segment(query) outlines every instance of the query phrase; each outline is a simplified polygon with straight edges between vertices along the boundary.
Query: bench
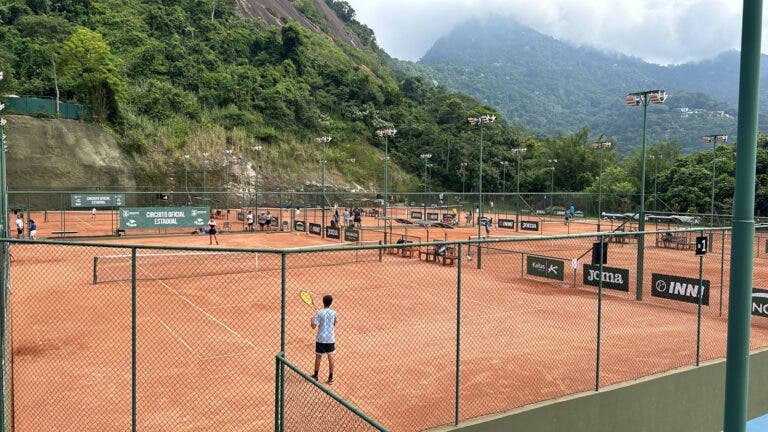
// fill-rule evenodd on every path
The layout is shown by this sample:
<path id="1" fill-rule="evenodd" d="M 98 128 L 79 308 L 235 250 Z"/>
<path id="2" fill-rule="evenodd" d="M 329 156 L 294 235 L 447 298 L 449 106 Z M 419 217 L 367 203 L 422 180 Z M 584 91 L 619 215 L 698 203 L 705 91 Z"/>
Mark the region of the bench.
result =
<path id="1" fill-rule="evenodd" d="M 695 250 L 695 242 L 685 236 L 679 236 L 665 235 L 663 236 L 657 236 L 656 243 L 657 247 L 671 248 L 683 250 Z"/>
<path id="2" fill-rule="evenodd" d="M 422 255 L 426 257 L 426 261 L 436 261 L 437 257 L 434 246 L 429 246 L 424 249 L 419 249 L 419 259 L 422 259 Z"/>
<path id="3" fill-rule="evenodd" d="M 442 260 L 442 265 L 446 266 L 447 265 L 454 265 L 455 261 L 459 258 L 454 247 L 447 247 L 444 255 L 438 255 L 438 259 Z"/>
<path id="4" fill-rule="evenodd" d="M 412 246 L 407 246 L 400 249 L 401 256 L 404 258 L 411 258 L 413 257 L 415 252 L 419 251 L 419 248 Z M 413 243 L 409 241 L 405 243 Z"/>

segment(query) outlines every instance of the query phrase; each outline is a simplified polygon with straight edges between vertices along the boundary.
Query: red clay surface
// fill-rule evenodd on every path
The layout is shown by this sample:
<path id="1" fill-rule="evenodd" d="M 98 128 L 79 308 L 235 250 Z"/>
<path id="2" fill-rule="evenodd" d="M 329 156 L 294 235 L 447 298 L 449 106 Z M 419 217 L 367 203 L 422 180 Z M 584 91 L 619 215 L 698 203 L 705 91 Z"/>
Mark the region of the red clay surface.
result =
<path id="1" fill-rule="evenodd" d="M 301 254 L 287 256 L 286 357 L 306 371 L 312 371 L 314 332 L 308 327 L 312 312 L 298 297 L 299 290 L 333 294 L 338 313 L 336 375 L 333 390 L 394 431 L 417 431 L 453 422 L 454 413 L 457 295 L 457 268 L 393 254 L 369 251 Z M 274 412 L 274 356 L 280 347 L 280 255 L 258 254 L 258 271 L 205 276 L 199 263 L 180 261 L 172 268 L 140 264 L 137 273 L 137 419 L 140 431 L 271 431 Z M 17 430 L 124 431 L 131 426 L 131 293 L 129 280 L 92 285 L 93 256 L 130 253 L 127 249 L 74 246 L 13 244 L 12 285 L 14 420 Z M 581 285 L 581 273 L 567 273 L 564 283 L 524 275 L 524 254 L 533 253 L 566 260 L 566 265 L 589 249 L 593 238 L 506 243 L 498 246 L 511 252 L 485 251 L 479 270 L 474 247 L 469 261 L 463 247 L 461 289 L 461 420 L 592 389 L 595 385 L 597 295 L 594 288 Z M 601 387 L 695 363 L 696 306 L 650 296 L 652 272 L 698 277 L 698 261 L 693 252 L 657 247 L 650 234 L 646 240 L 643 302 L 634 301 L 636 243 L 609 245 L 609 266 L 630 269 L 630 293 L 606 290 L 602 305 Z M 725 356 L 727 288 L 720 302 L 720 236 L 715 237 L 715 251 L 704 258 L 704 278 L 711 281 L 710 305 L 703 308 L 701 361 Z M 225 233 L 218 236 L 221 247 L 291 247 L 334 243 L 312 235 L 287 233 Z M 209 237 L 194 235 L 143 238 L 129 237 L 98 242 L 208 247 Z M 753 318 L 751 348 L 768 347 L 768 319 Z M 544 234 L 594 231 L 594 225 L 551 222 L 543 225 Z M 477 231 L 471 227 L 452 230 L 430 229 L 430 239 L 464 240 Z M 768 269 L 755 263 L 755 286 L 768 286 Z M 214 256 L 214 260 L 252 261 L 250 255 Z M 727 287 L 729 246 L 725 245 L 723 285 Z M 82 221 L 85 231 L 110 222 L 98 219 L 94 222 Z M 384 234 L 366 230 L 362 240 L 379 240 Z M 162 273 L 172 271 L 190 277 L 163 279 Z M 525 235 L 495 228 L 491 235 Z M 408 232 L 426 239 L 426 230 L 417 227 Z M 328 373 L 324 362 L 321 377 Z"/>

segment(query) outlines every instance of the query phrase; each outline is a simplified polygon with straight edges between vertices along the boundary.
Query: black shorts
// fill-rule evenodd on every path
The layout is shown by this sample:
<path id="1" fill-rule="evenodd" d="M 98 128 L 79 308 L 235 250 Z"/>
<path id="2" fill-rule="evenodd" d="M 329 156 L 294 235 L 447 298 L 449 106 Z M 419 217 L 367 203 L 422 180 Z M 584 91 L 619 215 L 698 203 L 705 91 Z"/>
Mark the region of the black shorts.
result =
<path id="1" fill-rule="evenodd" d="M 215 228 L 210 228 L 209 231 L 209 235 L 215 235 L 217 232 Z"/>
<path id="2" fill-rule="evenodd" d="M 324 343 L 316 342 L 316 354 L 321 355 L 329 354 L 333 354 L 335 351 L 335 343 Z"/>
<path id="3" fill-rule="evenodd" d="M 17 228 L 17 234 L 23 234 L 23 229 L 21 228 Z"/>

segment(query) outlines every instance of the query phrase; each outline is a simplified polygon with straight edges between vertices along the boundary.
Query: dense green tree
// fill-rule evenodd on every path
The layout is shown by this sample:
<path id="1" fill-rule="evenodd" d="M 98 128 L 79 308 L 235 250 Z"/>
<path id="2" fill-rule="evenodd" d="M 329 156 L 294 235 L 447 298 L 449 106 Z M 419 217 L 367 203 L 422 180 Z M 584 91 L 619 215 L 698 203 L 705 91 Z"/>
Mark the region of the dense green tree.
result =
<path id="1" fill-rule="evenodd" d="M 118 105 L 117 100 L 123 88 L 123 84 L 118 72 L 117 61 L 112 55 L 109 47 L 99 33 L 80 27 L 74 31 L 72 35 L 64 44 L 61 51 L 62 84 L 73 92 L 78 99 L 90 102 L 95 117 L 101 119 L 117 119 Z"/>

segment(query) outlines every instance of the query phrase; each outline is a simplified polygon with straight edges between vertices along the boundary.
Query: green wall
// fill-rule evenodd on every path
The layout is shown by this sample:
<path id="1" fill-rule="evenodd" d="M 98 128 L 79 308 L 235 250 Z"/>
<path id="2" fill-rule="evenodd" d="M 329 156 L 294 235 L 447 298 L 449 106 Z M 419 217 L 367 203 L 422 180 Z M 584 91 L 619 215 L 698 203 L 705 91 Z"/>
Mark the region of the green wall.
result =
<path id="1" fill-rule="evenodd" d="M 493 431 L 550 432 L 711 432 L 722 431 L 725 370 L 725 360 L 720 360 L 708 364 L 604 389 L 598 392 L 584 394 L 536 405 L 504 414 L 466 422 L 457 428 L 441 428 L 436 431 L 488 432 Z M 750 370 L 749 417 L 754 418 L 768 413 L 768 349 L 751 354 Z"/>

